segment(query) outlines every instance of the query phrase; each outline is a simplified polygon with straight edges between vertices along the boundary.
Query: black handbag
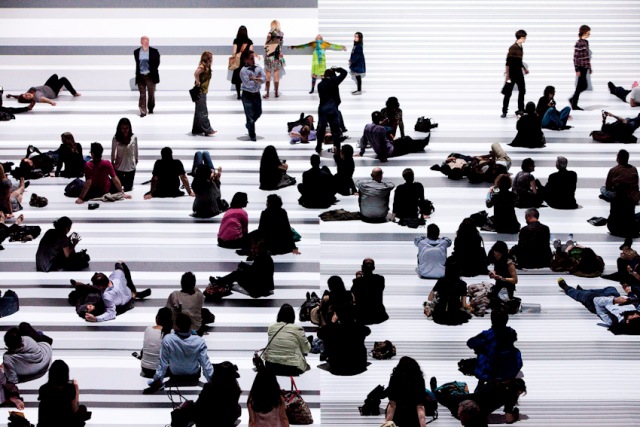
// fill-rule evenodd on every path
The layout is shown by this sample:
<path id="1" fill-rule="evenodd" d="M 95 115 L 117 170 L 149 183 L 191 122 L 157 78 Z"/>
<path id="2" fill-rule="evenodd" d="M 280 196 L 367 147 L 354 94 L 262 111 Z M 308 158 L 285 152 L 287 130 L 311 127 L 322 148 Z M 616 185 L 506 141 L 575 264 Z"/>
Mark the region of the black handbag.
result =
<path id="1" fill-rule="evenodd" d="M 194 87 L 188 91 L 192 100 L 192 102 L 196 102 L 200 97 L 200 86 L 198 85 L 194 85 Z"/>

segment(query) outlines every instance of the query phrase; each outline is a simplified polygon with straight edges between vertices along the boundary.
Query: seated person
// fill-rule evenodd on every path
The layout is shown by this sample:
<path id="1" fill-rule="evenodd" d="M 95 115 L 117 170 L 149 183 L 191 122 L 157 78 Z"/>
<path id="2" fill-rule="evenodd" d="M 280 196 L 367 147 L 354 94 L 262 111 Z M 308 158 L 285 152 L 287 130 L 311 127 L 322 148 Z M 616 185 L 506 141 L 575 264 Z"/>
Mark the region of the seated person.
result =
<path id="1" fill-rule="evenodd" d="M 383 300 L 383 295 L 385 287 L 385 277 L 374 273 L 375 267 L 375 263 L 373 259 L 369 258 L 365 258 L 362 263 L 361 271 L 361 275 L 353 279 L 351 290 L 355 304 L 355 315 L 358 322 L 366 325 L 377 324 L 385 322 L 389 317 L 386 311 Z"/>
<path id="2" fill-rule="evenodd" d="M 423 184 L 415 181 L 414 171 L 411 168 L 403 169 L 402 176 L 405 182 L 397 187 L 395 191 L 392 214 L 392 218 L 395 220 L 423 218 L 428 216 L 428 212 L 423 212 L 423 209 L 425 201 Z"/>
<path id="3" fill-rule="evenodd" d="M 513 141 L 509 145 L 513 147 L 538 148 L 545 146 L 546 141 L 542 131 L 540 118 L 536 113 L 536 105 L 532 102 L 527 102 L 524 113 L 518 118 L 517 125 L 517 134 Z"/>
<path id="4" fill-rule="evenodd" d="M 85 427 L 85 421 L 90 420 L 92 413 L 88 412 L 86 406 L 79 403 L 79 389 L 78 382 L 74 379 L 70 381 L 69 372 L 69 367 L 63 360 L 55 360 L 50 366 L 48 381 L 38 389 L 38 427 L 56 427 L 62 425 L 69 427 Z"/>
<path id="5" fill-rule="evenodd" d="M 363 221 L 375 223 L 380 222 L 385 222 L 389 209 L 389 198 L 391 190 L 396 186 L 391 182 L 382 182 L 383 172 L 381 168 L 375 166 L 371 173 L 371 179 L 364 181 L 358 181 L 356 185 L 358 190 L 360 213 Z"/>
<path id="6" fill-rule="evenodd" d="M 52 100 L 57 98 L 63 86 L 75 97 L 82 95 L 75 90 L 69 81 L 66 77 L 58 78 L 58 74 L 53 74 L 45 83 L 44 85 L 32 87 L 26 92 L 20 95 L 12 95 L 6 94 L 7 98 L 13 98 L 17 99 L 19 103 L 31 104 L 32 102 L 45 103 L 55 106 L 57 104 Z"/>
<path id="7" fill-rule="evenodd" d="M 427 301 L 425 305 L 424 312 L 427 317 L 432 317 L 434 322 L 438 324 L 449 325 L 459 325 L 468 322 L 472 315 L 464 310 L 468 307 L 467 300 L 467 287 L 466 283 L 460 279 L 460 271 L 455 258 L 451 257 L 447 259 L 445 267 L 445 275 L 437 281 L 430 293 Z"/>
<path id="8" fill-rule="evenodd" d="M 294 144 L 298 143 L 307 144 L 311 141 L 315 141 L 317 139 L 317 135 L 316 131 L 311 129 L 308 125 L 298 125 L 293 127 L 289 133 L 290 139 L 290 144 Z"/>
<path id="9" fill-rule="evenodd" d="M 367 358 L 367 350 L 364 342 L 366 338 L 371 332 L 369 328 L 356 321 L 355 314 L 352 309 L 346 306 L 338 306 L 329 323 L 319 329 L 317 333 L 318 338 L 322 339 L 324 344 L 326 357 L 330 372 L 335 375 L 356 375 L 365 371 L 368 365 Z"/>
<path id="10" fill-rule="evenodd" d="M 248 198 L 246 193 L 242 192 L 236 192 L 232 198 L 229 209 L 225 213 L 221 221 L 218 233 L 218 246 L 230 249 L 239 249 L 248 247 L 248 214 L 244 209 L 248 203 Z"/>
<path id="11" fill-rule="evenodd" d="M 82 154 L 82 148 L 81 144 L 76 142 L 73 136 L 70 132 L 64 132 L 61 136 L 61 140 L 62 142 L 57 151 L 57 159 L 55 172 L 55 176 L 59 176 L 67 178 L 71 178 L 82 177 L 84 172 L 85 160 Z"/>
<path id="12" fill-rule="evenodd" d="M 515 264 L 509 257 L 509 252 L 507 244 L 499 239 L 491 248 L 488 255 L 488 262 L 494 266 L 493 270 L 489 272 L 489 278 L 495 280 L 495 282 L 491 289 L 489 296 L 491 305 L 493 309 L 502 306 L 502 302 L 506 302 L 506 298 L 503 299 L 503 293 L 506 292 L 509 299 L 513 299 L 518 281 L 518 277 Z"/>
<path id="13" fill-rule="evenodd" d="M 15 212 L 22 210 L 22 205 L 21 205 L 25 188 L 25 183 L 24 178 L 20 178 L 20 183 L 18 186 L 14 186 L 12 182 L 5 173 L 4 167 L 0 163 L 0 212 L 4 213 L 6 218 L 13 218 Z"/>
<path id="14" fill-rule="evenodd" d="M 627 283 L 634 289 L 634 293 L 640 295 L 640 255 L 631 247 L 633 242 L 632 238 L 626 238 L 624 242 L 620 247 L 621 252 L 616 261 L 617 267 L 617 271 L 613 273 L 600 276 L 604 279 Z"/>
<path id="15" fill-rule="evenodd" d="M 311 309 L 310 314 L 310 322 L 321 327 L 331 322 L 334 312 L 340 307 L 346 307 L 353 312 L 355 317 L 354 295 L 349 291 L 347 291 L 342 278 L 338 276 L 332 276 L 327 280 L 328 290 L 324 291 L 322 298 L 319 305 Z M 356 277 L 361 276 L 361 272 L 357 272 Z"/>
<path id="16" fill-rule="evenodd" d="M 635 213 L 636 204 L 636 200 L 631 196 L 632 192 L 628 190 L 626 184 L 622 183 L 616 187 L 613 198 L 610 202 L 610 212 L 607 221 L 607 228 L 612 235 L 627 238 L 635 238 L 640 236 L 640 215 Z"/>
<path id="17" fill-rule="evenodd" d="M 283 207 L 282 199 L 276 194 L 270 194 L 267 198 L 266 209 L 261 212 L 259 224 L 257 231 L 258 239 L 264 239 L 265 250 L 272 255 L 278 255 L 292 253 L 296 255 L 301 255 L 294 241 L 287 212 Z"/>
<path id="18" fill-rule="evenodd" d="M 483 275 L 488 273 L 487 266 L 487 255 L 484 246 L 484 242 L 475 224 L 471 218 L 465 218 L 461 223 L 456 233 L 456 237 L 454 241 L 452 256 L 456 258 L 461 272 L 461 276 L 469 277 L 479 275 Z"/>
<path id="19" fill-rule="evenodd" d="M 195 403 L 195 414 L 194 418 L 196 427 L 234 427 L 239 423 L 238 418 L 240 418 L 242 410 L 239 403 L 239 399 L 242 393 L 237 378 L 240 377 L 237 366 L 228 361 L 214 365 L 214 370 L 210 381 L 204 385 Z"/>
<path id="20" fill-rule="evenodd" d="M 92 322 L 102 322 L 115 319 L 117 314 L 121 314 L 133 308 L 133 303 L 135 298 L 142 299 L 148 297 L 151 293 L 150 288 L 138 293 L 131 279 L 130 271 L 127 265 L 123 262 L 119 262 L 115 264 L 115 269 L 108 278 L 104 273 L 95 273 L 91 279 L 92 286 L 98 289 L 102 296 L 105 308 L 105 312 L 97 316 L 88 311 L 85 316 L 85 320 Z M 74 287 L 85 286 L 83 283 L 72 280 L 71 283 Z"/>
<path id="21" fill-rule="evenodd" d="M 566 125 L 567 122 L 570 117 L 571 109 L 569 106 L 565 107 L 559 112 L 556 108 L 556 103 L 554 99 L 555 93 L 555 88 L 552 86 L 546 86 L 543 96 L 539 100 L 536 109 L 536 114 L 541 120 L 541 127 L 544 128 L 554 130 L 564 130 L 572 128 Z"/>
<path id="22" fill-rule="evenodd" d="M 591 312 L 598 315 L 604 324 L 615 334 L 640 334 L 640 313 L 638 310 L 638 297 L 627 283 L 621 281 L 621 285 L 627 296 L 620 296 L 619 292 L 613 287 L 608 287 L 601 289 L 591 289 L 587 290 L 583 289 L 579 286 L 575 288 L 567 285 L 564 279 L 558 279 L 558 284 L 565 293 L 573 299 L 581 303 Z"/>
<path id="23" fill-rule="evenodd" d="M 272 145 L 268 145 L 264 150 L 260 160 L 259 179 L 260 184 L 259 188 L 263 190 L 275 190 L 295 184 L 297 180 L 287 174 L 288 166 L 285 160 L 280 160 L 276 148 Z"/>
<path id="24" fill-rule="evenodd" d="M 494 215 L 488 219 L 494 231 L 501 233 L 513 234 L 518 232 L 520 228 L 520 224 L 517 219 L 515 211 L 516 199 L 516 195 L 511 191 L 512 183 L 510 176 L 507 174 L 501 174 L 496 178 L 495 185 L 490 188 L 487 195 L 486 204 L 488 208 L 494 207 Z"/>
<path id="25" fill-rule="evenodd" d="M 193 212 L 190 216 L 198 218 L 211 218 L 220 214 L 221 210 L 220 202 L 221 196 L 220 186 L 221 168 L 211 170 L 207 164 L 202 164 L 197 167 L 191 187 L 195 197 L 192 207 Z"/>
<path id="26" fill-rule="evenodd" d="M 445 271 L 445 264 L 447 257 L 447 249 L 452 243 L 448 237 L 439 238 L 440 229 L 436 224 L 432 223 L 427 226 L 427 235 L 415 238 L 414 243 L 418 248 L 418 253 L 417 258 L 418 266 L 416 270 L 419 276 L 426 279 L 438 279 L 444 277 Z"/>
<path id="27" fill-rule="evenodd" d="M 194 154 L 194 158 L 192 167 L 190 175 L 195 177 L 196 170 L 198 166 L 203 164 L 208 166 L 210 170 L 215 170 L 209 151 L 196 151 Z"/>
<path id="28" fill-rule="evenodd" d="M 202 292 L 196 288 L 196 277 L 192 272 L 187 272 L 182 275 L 181 282 L 181 290 L 172 292 L 169 296 L 167 300 L 166 306 L 172 310 L 175 329 L 175 319 L 178 313 L 183 313 L 189 316 L 192 322 L 191 329 L 202 336 L 206 328 L 206 324 L 212 322 L 210 310 L 204 308 L 204 304 L 205 298 Z"/>
<path id="29" fill-rule="evenodd" d="M 428 397 L 425 384 L 424 375 L 418 362 L 414 359 L 408 356 L 403 356 L 397 365 L 393 370 L 389 380 L 389 386 L 383 391 L 389 399 L 389 402 L 385 412 L 385 421 L 392 422 L 399 426 L 426 426 L 426 410 L 425 408 L 428 404 Z"/>
<path id="30" fill-rule="evenodd" d="M 608 202 L 610 202 L 619 192 L 631 199 L 636 203 L 640 200 L 639 179 L 637 168 L 629 163 L 629 151 L 622 149 L 617 154 L 616 159 L 617 165 L 609 170 L 606 178 L 605 185 L 600 188 L 600 193 L 599 198 Z"/>
<path id="31" fill-rule="evenodd" d="M 568 160 L 562 156 L 558 156 L 556 162 L 557 172 L 550 174 L 544 191 L 544 197 L 547 204 L 554 209 L 577 209 L 578 207 L 575 197 L 575 193 L 577 184 L 577 174 L 573 171 L 567 171 Z"/>
<path id="32" fill-rule="evenodd" d="M 86 267 L 86 261 L 83 260 L 84 256 L 76 253 L 75 249 L 80 240 L 80 236 L 75 233 L 68 237 L 70 231 L 73 223 L 68 217 L 64 216 L 53 222 L 54 228 L 46 231 L 44 235 L 40 240 L 36 254 L 36 267 L 37 271 L 49 272 L 53 270 L 59 270 L 76 271 Z"/>
<path id="33" fill-rule="evenodd" d="M 531 174 L 535 169 L 535 162 L 530 158 L 525 158 L 522 163 L 521 168 L 522 170 L 518 172 L 513 180 L 512 190 L 516 195 L 516 207 L 523 208 L 534 208 L 541 207 L 544 199 L 543 188 L 539 181 Z"/>
<path id="34" fill-rule="evenodd" d="M 155 325 L 147 327 L 144 332 L 143 345 L 140 355 L 133 354 L 141 360 L 141 376 L 148 378 L 153 378 L 158 365 L 161 345 L 163 338 L 172 332 L 174 322 L 172 308 L 164 307 L 159 309 L 155 318 Z"/>
<path id="35" fill-rule="evenodd" d="M 386 127 L 392 136 L 392 140 L 397 134 L 397 130 L 399 129 L 401 138 L 405 138 L 403 115 L 398 99 L 395 97 L 389 97 L 385 104 L 386 106 L 380 112 L 383 118 L 381 124 Z"/>
<path id="36" fill-rule="evenodd" d="M 423 151 L 425 146 L 429 144 L 430 134 L 426 138 L 414 140 L 410 137 L 406 136 L 394 141 L 392 136 L 389 135 L 387 130 L 381 123 L 383 117 L 381 112 L 375 110 L 372 114 L 372 123 L 365 125 L 364 134 L 360 141 L 360 149 L 359 156 L 363 156 L 368 145 L 372 148 L 381 162 L 386 162 L 389 157 L 398 157 L 406 154 Z"/>
<path id="37" fill-rule="evenodd" d="M 353 158 L 354 153 L 352 145 L 347 144 L 341 146 L 340 152 L 333 153 L 334 160 L 336 165 L 337 171 L 334 177 L 338 193 L 346 196 L 358 193 L 353 180 L 353 176 L 355 169 L 355 164 Z"/>
<path id="38" fill-rule="evenodd" d="M 203 338 L 191 333 L 191 319 L 185 313 L 179 313 L 176 317 L 176 328 L 174 332 L 166 336 L 162 341 L 159 363 L 154 376 L 149 382 L 149 387 L 143 391 L 144 395 L 154 393 L 161 388 L 166 373 L 170 371 L 170 379 L 178 383 L 184 382 L 195 383 L 199 380 L 201 370 L 207 381 L 211 381 L 213 373 L 213 368 L 207 353 L 207 344 Z"/>
<path id="39" fill-rule="evenodd" d="M 633 134 L 640 126 L 640 114 L 634 118 L 629 117 L 625 118 L 613 114 L 609 112 L 603 111 L 602 115 L 603 117 L 603 123 L 601 129 L 602 132 L 610 137 L 610 141 L 606 142 L 632 143 L 636 143 L 637 139 Z M 616 121 L 612 123 L 606 123 L 607 116 L 616 119 Z"/>
<path id="40" fill-rule="evenodd" d="M 47 372 L 52 361 L 52 356 L 51 339 L 45 336 L 39 335 L 28 323 L 21 325 L 22 329 L 14 327 L 9 329 L 5 334 L 4 340 L 7 350 L 3 356 L 3 369 L 0 373 L 0 384 L 4 385 L 8 383 L 13 385 L 33 380 L 41 377 Z"/>
<path id="41" fill-rule="evenodd" d="M 608 82 L 608 86 L 610 93 L 616 96 L 624 102 L 628 102 L 631 107 L 635 107 L 640 106 L 640 87 L 636 81 L 631 87 L 631 90 L 627 90 L 622 87 L 614 85 L 612 82 Z"/>
<path id="42" fill-rule="evenodd" d="M 311 346 L 303 328 L 295 325 L 295 313 L 293 307 L 289 304 L 283 304 L 278 313 L 276 322 L 268 327 L 268 344 L 265 349 L 263 355 L 265 362 L 265 366 L 276 375 L 287 376 L 299 376 L 311 368 L 306 361 L 305 355 L 309 353 Z"/>
<path id="43" fill-rule="evenodd" d="M 205 290 L 204 294 L 206 298 L 212 298 L 211 291 L 213 286 L 222 286 L 230 289 L 236 283 L 248 293 L 251 297 L 256 298 L 268 296 L 272 294 L 274 290 L 274 266 L 273 259 L 266 250 L 264 241 L 258 240 L 252 244 L 250 255 L 253 261 L 239 263 L 237 269 L 223 277 L 210 277 L 210 286 Z"/>
<path id="44" fill-rule="evenodd" d="M 307 208 L 329 208 L 336 200 L 335 195 L 336 191 L 335 182 L 335 178 L 327 166 L 320 167 L 320 156 L 314 153 L 310 158 L 311 168 L 303 173 L 302 179 L 302 183 L 298 185 L 298 190 L 302 196 L 298 199 L 299 204 Z"/>
<path id="45" fill-rule="evenodd" d="M 437 388 L 437 381 L 434 376 L 430 381 L 431 388 L 440 404 L 448 408 L 453 416 L 459 420 L 463 426 L 476 427 L 486 427 L 488 423 L 488 416 L 504 405 L 505 419 L 506 423 L 510 424 L 519 420 L 519 411 L 516 405 L 518 401 L 519 396 L 526 392 L 525 381 L 519 378 L 502 381 L 494 381 L 480 385 L 470 394 L 448 393 L 451 389 L 447 387 Z"/>
<path id="46" fill-rule="evenodd" d="M 84 168 L 85 180 L 80 196 L 76 199 L 76 204 L 82 204 L 86 201 L 95 198 L 100 198 L 106 194 L 123 193 L 124 199 L 130 199 L 131 195 L 125 194 L 120 181 L 116 174 L 111 162 L 107 160 L 102 160 L 103 148 L 100 143 L 94 142 L 91 146 L 90 152 L 92 159 L 86 163 Z"/>
<path id="47" fill-rule="evenodd" d="M 525 211 L 525 220 L 527 225 L 522 228 L 519 233 L 518 243 L 511 248 L 510 254 L 515 260 L 518 269 L 527 268 L 542 268 L 549 267 L 552 256 L 550 245 L 550 232 L 549 227 L 539 222 L 539 213 L 537 209 L 532 208 Z"/>
<path id="48" fill-rule="evenodd" d="M 143 196 L 147 200 L 154 197 L 163 198 L 170 198 L 183 196 L 184 192 L 180 190 L 180 183 L 181 181 L 185 189 L 190 196 L 195 197 L 195 193 L 192 192 L 185 172 L 184 167 L 181 161 L 173 158 L 172 149 L 169 147 L 164 147 L 161 151 L 161 159 L 155 162 L 152 174 L 151 187 L 150 191 Z"/>

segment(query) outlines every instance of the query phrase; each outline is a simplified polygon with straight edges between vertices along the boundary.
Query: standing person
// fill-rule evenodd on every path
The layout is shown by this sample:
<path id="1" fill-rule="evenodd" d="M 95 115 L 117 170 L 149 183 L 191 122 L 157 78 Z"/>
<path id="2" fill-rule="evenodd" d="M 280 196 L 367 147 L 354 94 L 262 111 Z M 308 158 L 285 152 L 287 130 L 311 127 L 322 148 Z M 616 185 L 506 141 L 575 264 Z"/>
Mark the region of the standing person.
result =
<path id="1" fill-rule="evenodd" d="M 579 39 L 576 43 L 574 49 L 574 55 L 573 59 L 576 76 L 578 77 L 575 92 L 569 101 L 573 110 L 583 111 L 583 109 L 578 106 L 578 103 L 580 94 L 588 88 L 588 75 L 592 74 L 592 70 L 590 61 L 591 55 L 589 44 L 587 40 L 590 35 L 590 27 L 586 25 L 582 25 L 579 30 Z"/>
<path id="2" fill-rule="evenodd" d="M 240 76 L 242 83 L 242 102 L 246 118 L 246 127 L 249 132 L 250 141 L 256 141 L 255 124 L 262 114 L 261 98 L 260 95 L 261 85 L 265 80 L 265 75 L 261 67 L 255 64 L 255 54 L 252 50 L 243 54 L 244 64 L 240 72 Z"/>
<path id="3" fill-rule="evenodd" d="M 230 60 L 239 57 L 240 59 L 240 63 L 239 67 L 233 70 L 231 80 L 232 84 L 235 85 L 238 100 L 241 100 L 241 83 L 240 72 L 244 64 L 242 60 L 242 55 L 246 52 L 253 51 L 253 44 L 252 40 L 248 38 L 248 32 L 246 26 L 240 26 L 237 33 L 236 37 L 233 41 L 233 48 Z"/>
<path id="4" fill-rule="evenodd" d="M 132 125 L 128 118 L 121 118 L 117 126 L 116 133 L 112 140 L 111 161 L 114 167 L 117 176 L 120 180 L 124 191 L 130 191 L 132 190 L 138 159 L 138 146 L 137 139 L 132 130 Z"/>
<path id="5" fill-rule="evenodd" d="M 149 46 L 149 37 L 143 35 L 140 41 L 141 47 L 133 51 L 133 53 L 136 64 L 136 76 L 135 80 L 140 94 L 139 105 L 140 117 L 144 117 L 148 114 L 153 114 L 155 105 L 155 93 L 156 85 L 160 82 L 158 70 L 160 63 L 160 54 L 157 49 Z"/>
<path id="6" fill-rule="evenodd" d="M 553 130 L 562 130 L 569 129 L 572 127 L 566 125 L 571 113 L 571 107 L 565 107 L 560 111 L 557 110 L 554 98 L 555 94 L 555 87 L 551 86 L 547 86 L 544 90 L 543 96 L 539 100 L 536 108 L 536 112 L 541 121 L 541 127 Z"/>
<path id="7" fill-rule="evenodd" d="M 524 74 L 530 73 L 523 62 L 523 45 L 527 37 L 526 31 L 522 30 L 518 30 L 515 34 L 516 42 L 509 48 L 506 61 L 505 74 L 505 84 L 503 88 L 503 93 L 504 97 L 501 117 L 506 119 L 510 98 L 515 84 L 518 88 L 518 111 L 524 111 L 524 101 L 526 90 L 525 85 Z"/>
<path id="8" fill-rule="evenodd" d="M 200 87 L 200 93 L 199 97 L 195 102 L 195 110 L 192 130 L 192 134 L 195 135 L 204 134 L 204 136 L 212 136 L 216 133 L 211 126 L 208 118 L 207 99 L 208 88 L 210 83 L 211 76 L 212 52 L 206 51 L 201 54 L 200 62 L 194 74 L 195 80 L 195 84 Z"/>
<path id="9" fill-rule="evenodd" d="M 366 65 L 363 50 L 363 34 L 360 32 L 356 32 L 354 36 L 354 43 L 349 61 L 349 68 L 352 75 L 355 78 L 357 86 L 357 90 L 351 93 L 353 95 L 361 95 L 362 83 L 362 77 L 364 77 L 366 72 Z"/>
<path id="10" fill-rule="evenodd" d="M 289 427 L 289 422 L 287 417 L 285 400 L 282 391 L 275 375 L 270 370 L 264 369 L 260 369 L 257 373 L 247 399 L 247 407 L 249 414 L 249 427 Z"/>
<path id="11" fill-rule="evenodd" d="M 314 41 L 305 44 L 289 47 L 292 49 L 296 49 L 309 47 L 313 48 L 311 76 L 312 78 L 310 94 L 314 93 L 317 78 L 319 75 L 322 80 L 325 76 L 326 64 L 326 49 L 346 51 L 346 47 L 341 45 L 331 43 L 324 41 L 322 35 L 318 34 Z"/>
<path id="12" fill-rule="evenodd" d="M 90 419 L 92 414 L 88 412 L 86 406 L 79 404 L 79 389 L 78 382 L 74 379 L 70 379 L 69 372 L 69 367 L 63 360 L 55 360 L 51 365 L 47 382 L 39 388 L 38 395 L 38 399 L 40 402 L 38 406 L 38 427 L 54 427 L 62 425 L 69 427 L 83 427 L 86 421 Z"/>
<path id="13" fill-rule="evenodd" d="M 392 421 L 402 427 L 426 427 L 426 411 L 425 406 L 427 402 L 427 396 L 424 375 L 417 361 L 411 357 L 403 356 L 400 360 L 398 364 L 393 370 L 386 390 L 388 395 L 389 401 L 386 411 L 386 416 L 385 421 Z"/>
<path id="14" fill-rule="evenodd" d="M 339 86 L 346 77 L 347 73 L 343 68 L 337 67 L 338 68 L 327 69 L 324 73 L 324 78 L 318 86 L 319 104 L 318 110 L 319 120 L 317 138 L 316 152 L 320 153 L 326 130 L 328 124 L 330 127 L 334 147 L 333 152 L 339 152 L 342 133 L 342 129 L 344 125 L 342 121 L 342 116 L 338 108 L 341 102 L 340 95 Z"/>
<path id="15" fill-rule="evenodd" d="M 267 99 L 269 98 L 271 75 L 273 73 L 275 96 L 278 99 L 279 80 L 282 73 L 284 76 L 284 68 L 286 64 L 282 51 L 283 49 L 283 40 L 284 34 L 281 30 L 280 22 L 274 19 L 271 23 L 270 31 L 267 36 L 265 44 L 265 67 L 264 65 L 266 76 L 266 92 L 263 98 Z"/>

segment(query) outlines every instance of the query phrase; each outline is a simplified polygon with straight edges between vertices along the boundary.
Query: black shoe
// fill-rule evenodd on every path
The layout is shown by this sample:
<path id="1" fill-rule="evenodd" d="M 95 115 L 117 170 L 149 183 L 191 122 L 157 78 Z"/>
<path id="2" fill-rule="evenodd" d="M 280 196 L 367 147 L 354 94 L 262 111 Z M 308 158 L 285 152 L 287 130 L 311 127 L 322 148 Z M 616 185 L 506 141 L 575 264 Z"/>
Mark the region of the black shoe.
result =
<path id="1" fill-rule="evenodd" d="M 631 238 L 627 237 L 628 238 L 625 238 L 624 242 L 620 247 L 619 249 L 621 250 L 625 247 L 631 248 L 632 244 L 633 244 L 633 240 Z"/>
<path id="2" fill-rule="evenodd" d="M 149 297 L 151 294 L 151 289 L 149 288 L 143 291 L 139 292 L 136 293 L 136 298 L 139 299 L 143 299 Z"/>
<path id="3" fill-rule="evenodd" d="M 582 290 L 584 289 L 579 285 L 578 286 L 577 284 L 576 289 L 581 291 Z"/>
<path id="4" fill-rule="evenodd" d="M 151 109 L 149 109 L 148 112 L 148 114 L 154 114 L 154 111 Z"/>
<path id="5" fill-rule="evenodd" d="M 24 187 L 25 189 L 29 187 L 30 185 L 30 181 L 25 181 L 24 183 Z"/>
<path id="6" fill-rule="evenodd" d="M 558 280 L 558 284 L 562 289 L 566 291 L 568 287 L 568 286 L 564 279 L 560 278 Z"/>
<path id="7" fill-rule="evenodd" d="M 248 256 L 250 253 L 251 252 L 247 249 L 239 249 L 235 251 L 237 255 L 244 256 Z"/>
<path id="8" fill-rule="evenodd" d="M 610 92 L 611 94 L 615 94 L 615 88 L 616 88 L 614 84 L 610 81 L 607 84 Z"/>
<path id="9" fill-rule="evenodd" d="M 140 113 L 139 117 L 140 116 L 142 118 L 146 116 L 146 114 L 144 113 Z"/>
<path id="10" fill-rule="evenodd" d="M 430 382 L 430 388 L 432 392 L 436 392 L 435 391 L 437 388 L 437 381 L 436 377 L 431 377 Z"/>
<path id="11" fill-rule="evenodd" d="M 573 108 L 572 109 L 576 111 L 585 111 L 582 108 L 576 105 L 575 105 L 571 107 Z"/>
<path id="12" fill-rule="evenodd" d="M 502 118 L 506 118 L 507 117 L 507 113 L 505 112 L 503 112 L 500 117 Z"/>

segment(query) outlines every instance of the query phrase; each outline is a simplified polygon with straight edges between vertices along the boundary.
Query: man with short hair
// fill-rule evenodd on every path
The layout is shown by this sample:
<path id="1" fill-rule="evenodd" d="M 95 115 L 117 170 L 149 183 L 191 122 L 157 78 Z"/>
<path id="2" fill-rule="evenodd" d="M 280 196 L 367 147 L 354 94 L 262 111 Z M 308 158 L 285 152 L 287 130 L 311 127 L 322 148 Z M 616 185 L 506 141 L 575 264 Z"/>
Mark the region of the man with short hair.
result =
<path id="1" fill-rule="evenodd" d="M 624 102 L 629 103 L 631 107 L 635 107 L 640 106 L 640 86 L 637 81 L 633 83 L 631 90 L 627 90 L 622 87 L 614 85 L 610 80 L 608 86 L 610 93 L 616 96 Z"/>
<path id="2" fill-rule="evenodd" d="M 135 80 L 140 94 L 139 101 L 139 105 L 140 117 L 145 117 L 148 113 L 153 115 L 155 104 L 155 92 L 156 84 L 160 82 L 158 70 L 160 63 L 160 55 L 158 50 L 149 46 L 149 36 L 141 36 L 141 47 L 135 50 L 133 54 L 136 64 L 136 75 Z"/>
<path id="3" fill-rule="evenodd" d="M 418 264 L 416 271 L 421 278 L 432 279 L 438 279 L 444 277 L 445 273 L 445 265 L 447 257 L 447 249 L 452 243 L 448 237 L 439 238 L 440 228 L 434 223 L 430 223 L 427 228 L 427 235 L 415 238 L 414 243 L 418 250 L 417 260 Z"/>
<path id="4" fill-rule="evenodd" d="M 180 181 L 188 194 L 194 198 L 195 193 L 191 190 L 188 179 L 181 160 L 173 158 L 172 149 L 169 147 L 164 147 L 161 151 L 161 159 L 155 161 L 152 174 L 153 175 L 150 186 L 150 191 L 144 195 L 144 199 L 147 200 L 155 197 L 162 198 L 170 198 L 183 196 L 184 192 L 180 190 Z"/>
<path id="5" fill-rule="evenodd" d="M 555 209 L 577 209 L 578 207 L 575 197 L 575 193 L 577 184 L 577 176 L 576 172 L 567 170 L 568 160 L 562 156 L 558 156 L 556 162 L 556 167 L 559 172 L 551 173 L 549 177 L 543 193 L 546 203 L 551 207 Z"/>
<path id="6" fill-rule="evenodd" d="M 525 216 L 526 226 L 522 227 L 519 233 L 518 244 L 511 248 L 510 254 L 515 257 L 517 268 L 540 268 L 549 267 L 551 262 L 552 254 L 550 247 L 550 232 L 549 227 L 539 222 L 539 211 L 534 208 L 526 209 Z"/>
<path id="7" fill-rule="evenodd" d="M 528 74 L 529 72 L 526 66 L 523 62 L 523 45 L 527 37 L 526 31 L 522 30 L 518 30 L 515 34 L 516 42 L 509 48 L 505 68 L 505 84 L 503 90 L 503 104 L 501 117 L 506 119 L 510 99 L 514 85 L 518 86 L 518 113 L 524 112 L 524 101 L 526 92 L 524 74 Z"/>
<path id="8" fill-rule="evenodd" d="M 242 102 L 246 118 L 246 128 L 248 129 L 249 135 L 251 141 L 256 141 L 255 123 L 260 117 L 262 113 L 261 98 L 260 92 L 262 83 L 265 81 L 265 75 L 261 67 L 255 63 L 255 53 L 251 51 L 246 54 L 244 61 L 244 65 L 240 72 L 240 78 L 242 82 Z"/>
<path id="9" fill-rule="evenodd" d="M 129 199 L 132 197 L 125 193 L 118 177 L 111 162 L 102 159 L 103 151 L 103 146 L 97 142 L 92 142 L 90 148 L 90 154 L 93 160 L 87 161 L 84 167 L 85 182 L 79 196 L 76 200 L 75 204 L 82 204 L 86 201 L 95 198 L 100 198 L 107 194 L 122 193 L 124 199 Z"/>
<path id="10" fill-rule="evenodd" d="M 607 175 L 605 185 L 600 190 L 600 199 L 610 202 L 616 197 L 617 193 L 622 193 L 618 196 L 629 196 L 636 204 L 640 200 L 639 181 L 639 176 L 636 167 L 629 164 L 629 151 L 622 149 L 618 152 L 616 160 L 618 164 L 610 169 Z"/>
<path id="11" fill-rule="evenodd" d="M 362 220 L 366 222 L 377 223 L 385 222 L 389 209 L 389 202 L 390 194 L 395 186 L 392 182 L 382 182 L 383 172 L 381 168 L 377 167 L 372 169 L 371 180 L 363 180 L 356 183 L 358 189 L 358 193 L 360 212 Z"/>
<path id="12" fill-rule="evenodd" d="M 307 208 L 329 208 L 336 200 L 335 196 L 336 192 L 335 180 L 333 175 L 327 166 L 320 167 L 321 162 L 319 154 L 314 154 L 310 156 L 311 169 L 303 172 L 302 183 L 298 185 L 298 189 L 302 196 L 298 199 L 299 204 Z"/>
<path id="13" fill-rule="evenodd" d="M 149 387 L 142 392 L 149 395 L 160 389 L 166 373 L 170 372 L 171 379 L 177 382 L 186 382 L 190 383 L 197 382 L 200 376 L 200 369 L 209 383 L 213 374 L 213 367 L 207 353 L 208 349 L 205 340 L 201 337 L 191 333 L 191 319 L 185 313 L 178 313 L 176 317 L 176 328 L 174 333 L 165 336 L 162 341 L 158 365 L 155 375 L 149 383 Z"/>
<path id="14" fill-rule="evenodd" d="M 322 149 L 322 144 L 325 137 L 327 125 L 329 125 L 334 147 L 333 148 L 334 152 L 340 153 L 340 147 L 343 125 L 341 118 L 341 114 L 339 110 L 339 106 L 341 102 L 339 86 L 347 75 L 347 71 L 340 67 L 335 67 L 330 69 L 325 70 L 324 77 L 318 85 L 319 104 L 318 111 L 319 121 L 318 123 L 316 153 L 320 153 Z"/>
<path id="15" fill-rule="evenodd" d="M 365 258 L 362 263 L 361 269 L 362 275 L 353 279 L 353 284 L 350 290 L 353 296 L 355 302 L 356 316 L 357 321 L 365 325 L 378 324 L 388 320 L 389 317 L 386 311 L 383 301 L 383 294 L 385 287 L 385 277 L 374 273 L 375 267 L 375 261 L 371 258 Z"/>

